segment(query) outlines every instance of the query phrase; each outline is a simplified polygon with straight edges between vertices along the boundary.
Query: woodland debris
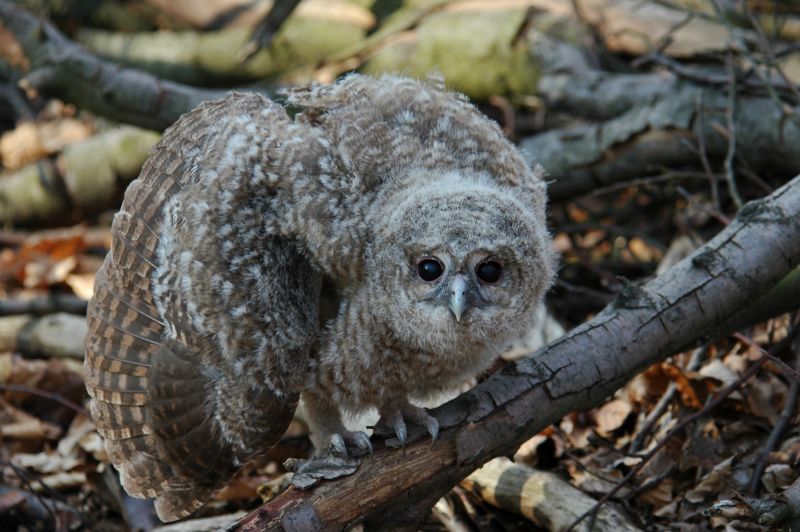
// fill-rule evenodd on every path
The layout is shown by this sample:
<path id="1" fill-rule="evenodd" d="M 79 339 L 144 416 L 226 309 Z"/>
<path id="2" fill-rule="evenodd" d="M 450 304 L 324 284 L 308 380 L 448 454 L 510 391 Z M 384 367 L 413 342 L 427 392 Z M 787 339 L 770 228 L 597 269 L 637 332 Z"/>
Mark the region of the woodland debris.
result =
<path id="1" fill-rule="evenodd" d="M 190 84 L 208 84 L 216 80 L 234 81 L 257 80 L 286 73 L 304 66 L 309 69 L 336 53 L 361 41 L 374 20 L 370 12 L 356 5 L 337 0 L 337 4 L 345 4 L 354 16 L 347 17 L 346 12 L 322 8 L 325 2 L 312 2 L 307 6 L 298 8 L 297 12 L 287 20 L 269 47 L 259 51 L 243 64 L 241 54 L 250 40 L 251 32 L 248 28 L 234 28 L 211 32 L 149 32 L 134 34 L 115 33 L 98 30 L 83 29 L 78 32 L 77 39 L 104 58 L 124 65 L 141 69 L 163 78 Z"/>
<path id="2" fill-rule="evenodd" d="M 46 357 L 68 357 L 83 361 L 84 353 L 83 341 L 88 330 L 84 317 L 61 312 L 47 315 L 39 318 L 29 315 L 4 317 L 0 317 L 0 351 L 17 351 L 27 356 Z"/>
<path id="3" fill-rule="evenodd" d="M 5 28 L 13 33 L 31 63 L 23 83 L 27 91 L 34 93 L 57 94 L 63 99 L 83 109 L 88 109 L 117 120 L 151 129 L 164 129 L 177 120 L 179 116 L 203 102 L 224 95 L 225 91 L 190 87 L 167 81 L 136 70 L 121 68 L 116 64 L 102 60 L 68 39 L 51 25 L 21 9 L 8 0 L 3 0 L 0 4 L 0 18 Z"/>
<path id="4" fill-rule="evenodd" d="M 86 213 L 95 213 L 111 207 L 125 185 L 136 177 L 151 149 L 160 137 L 157 133 L 129 126 L 121 126 L 65 148 L 54 163 L 48 160 L 27 166 L 15 172 L 0 178 L 0 223 L 11 224 L 52 223 L 71 219 L 74 208 Z"/>
<path id="5" fill-rule="evenodd" d="M 550 530 L 558 531 L 567 529 L 583 512 L 593 507 L 596 501 L 554 473 L 536 470 L 527 466 L 515 464 L 502 456 L 488 462 L 460 483 L 465 489 L 477 491 L 487 502 L 508 511 L 522 514 L 538 526 Z M 622 514 L 610 506 L 605 506 L 599 513 L 594 530 L 599 531 L 632 531 L 641 530 Z"/>
<path id="6" fill-rule="evenodd" d="M 6 170 L 15 170 L 44 157 L 58 153 L 67 145 L 87 139 L 91 135 L 91 130 L 85 122 L 72 118 L 65 118 L 57 121 L 35 122 L 26 121 L 20 124 L 14 129 L 7 132 L 0 136 L 0 162 Z"/>

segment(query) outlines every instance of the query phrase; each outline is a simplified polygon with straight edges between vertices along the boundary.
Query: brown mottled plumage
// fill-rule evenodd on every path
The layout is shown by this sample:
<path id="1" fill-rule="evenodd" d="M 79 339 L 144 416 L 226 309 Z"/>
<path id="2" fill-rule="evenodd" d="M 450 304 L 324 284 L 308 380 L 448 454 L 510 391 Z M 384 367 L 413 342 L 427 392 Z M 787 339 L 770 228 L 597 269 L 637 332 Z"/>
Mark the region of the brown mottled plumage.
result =
<path id="1" fill-rule="evenodd" d="M 496 126 L 459 95 L 445 91 L 441 83 L 386 76 L 378 80 L 353 74 L 334 84 L 288 91 L 287 100 L 304 111 L 292 120 L 280 106 L 255 94 L 233 94 L 187 113 L 166 132 L 138 178 L 130 186 L 112 228 L 113 247 L 97 276 L 95 295 L 90 305 L 85 370 L 93 415 L 126 490 L 133 496 L 155 497 L 159 517 L 171 521 L 195 511 L 249 458 L 276 443 L 303 398 L 318 450 L 332 443 L 368 446 L 366 435 L 345 431 L 340 415 L 377 407 L 384 423 L 405 438 L 405 419 L 438 431 L 435 419 L 408 402 L 458 384 L 485 368 L 500 350 L 529 330 L 553 275 L 554 259 L 545 223 L 545 186 L 540 171 L 532 171 Z"/>

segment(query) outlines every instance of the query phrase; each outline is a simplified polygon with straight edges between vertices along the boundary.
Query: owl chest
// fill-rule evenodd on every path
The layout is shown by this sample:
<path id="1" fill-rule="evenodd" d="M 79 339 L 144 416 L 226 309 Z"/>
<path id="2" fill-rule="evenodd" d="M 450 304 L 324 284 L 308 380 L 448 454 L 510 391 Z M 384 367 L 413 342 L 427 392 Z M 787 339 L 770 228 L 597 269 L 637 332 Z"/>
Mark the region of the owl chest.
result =
<path id="1" fill-rule="evenodd" d="M 370 355 L 372 371 L 368 373 L 367 385 L 394 394 L 401 395 L 406 398 L 412 397 L 421 398 L 436 394 L 458 385 L 464 380 L 465 370 L 469 372 L 471 368 L 464 368 L 464 360 L 453 360 L 445 354 L 414 349 L 400 345 L 387 345 L 376 342 Z"/>

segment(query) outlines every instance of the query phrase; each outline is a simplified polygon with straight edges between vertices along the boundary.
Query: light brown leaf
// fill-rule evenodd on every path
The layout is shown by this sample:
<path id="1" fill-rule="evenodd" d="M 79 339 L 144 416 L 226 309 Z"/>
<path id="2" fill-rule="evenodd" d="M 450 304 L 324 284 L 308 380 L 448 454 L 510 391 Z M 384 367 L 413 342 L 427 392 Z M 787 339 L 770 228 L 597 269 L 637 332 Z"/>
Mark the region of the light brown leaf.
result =
<path id="1" fill-rule="evenodd" d="M 593 412 L 597 432 L 607 437 L 621 427 L 633 410 L 633 406 L 629 401 L 622 399 L 615 399 L 608 402 Z"/>
<path id="2" fill-rule="evenodd" d="M 691 490 L 685 494 L 686 500 L 692 503 L 699 504 L 710 499 L 719 497 L 721 493 L 725 491 L 729 483 L 733 469 L 732 465 L 734 457 L 730 457 L 719 464 L 711 471 Z"/>

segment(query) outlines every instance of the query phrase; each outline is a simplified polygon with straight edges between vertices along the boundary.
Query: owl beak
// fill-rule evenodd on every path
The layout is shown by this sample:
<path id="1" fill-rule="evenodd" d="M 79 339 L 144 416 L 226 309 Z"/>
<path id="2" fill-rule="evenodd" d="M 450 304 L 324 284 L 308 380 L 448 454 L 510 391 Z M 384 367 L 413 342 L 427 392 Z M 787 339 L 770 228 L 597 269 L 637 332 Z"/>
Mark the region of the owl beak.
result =
<path id="1" fill-rule="evenodd" d="M 458 322 L 459 322 L 464 311 L 468 306 L 467 293 L 467 283 L 464 275 L 458 273 L 453 280 L 450 289 L 451 291 L 449 303 L 449 307 Z"/>

